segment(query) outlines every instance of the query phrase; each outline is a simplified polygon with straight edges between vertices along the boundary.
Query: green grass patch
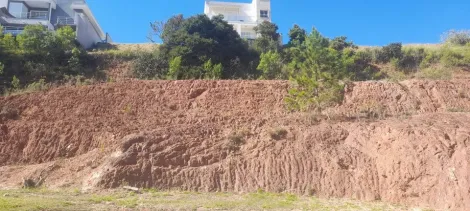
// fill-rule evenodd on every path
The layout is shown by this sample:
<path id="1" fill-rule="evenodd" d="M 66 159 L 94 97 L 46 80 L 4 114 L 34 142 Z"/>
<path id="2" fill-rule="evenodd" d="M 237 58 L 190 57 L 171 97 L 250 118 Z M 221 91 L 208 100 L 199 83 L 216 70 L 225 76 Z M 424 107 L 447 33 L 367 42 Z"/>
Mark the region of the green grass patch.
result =
<path id="1" fill-rule="evenodd" d="M 171 191 L 169 192 L 161 192 L 154 189 L 144 190 L 142 194 L 131 195 L 126 191 L 115 191 L 91 194 L 87 193 L 76 194 L 73 190 L 68 190 L 52 191 L 44 189 L 37 190 L 16 190 L 0 191 L 0 210 L 17 210 L 21 211 L 32 210 L 113 210 L 133 209 L 154 210 L 195 210 L 201 208 L 223 210 L 291 210 L 295 209 L 310 210 L 346 210 L 350 211 L 355 210 L 408 210 L 404 207 L 378 202 L 361 202 L 352 200 L 340 199 L 323 199 L 284 193 L 273 193 L 261 191 L 253 193 L 242 194 L 226 193 L 202 193 Z"/>

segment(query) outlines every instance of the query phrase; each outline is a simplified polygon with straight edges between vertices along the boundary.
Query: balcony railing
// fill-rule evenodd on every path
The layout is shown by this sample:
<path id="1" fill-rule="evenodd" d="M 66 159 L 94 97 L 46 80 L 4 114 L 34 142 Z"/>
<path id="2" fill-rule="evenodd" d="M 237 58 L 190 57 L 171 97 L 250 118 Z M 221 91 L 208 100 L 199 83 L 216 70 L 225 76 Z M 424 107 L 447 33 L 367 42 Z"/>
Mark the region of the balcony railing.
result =
<path id="1" fill-rule="evenodd" d="M 29 19 L 44 20 L 48 20 L 49 18 L 49 12 L 47 11 L 32 11 L 30 12 L 10 12 L 10 14 L 16 18 L 23 19 Z"/>
<path id="2" fill-rule="evenodd" d="M 251 23 L 256 22 L 256 17 L 254 16 L 249 16 L 233 15 L 226 15 L 228 16 L 224 16 L 224 20 L 234 22 L 244 22 Z"/>
<path id="3" fill-rule="evenodd" d="M 70 17 L 59 17 L 61 16 L 57 17 L 57 25 L 75 25 L 75 21 L 74 18 Z"/>
<path id="4" fill-rule="evenodd" d="M 22 27 L 14 27 L 4 26 L 3 29 L 3 33 L 6 34 L 11 34 L 15 36 L 23 32 L 24 28 Z"/>
<path id="5" fill-rule="evenodd" d="M 230 22 L 242 22 L 251 23 L 255 23 L 257 22 L 257 18 L 256 16 L 252 16 L 236 15 L 229 15 L 221 14 L 224 16 L 224 20 Z M 211 19 L 214 15 L 215 16 L 220 14 L 212 13 L 214 14 L 210 14 L 209 16 Z"/>
<path id="6" fill-rule="evenodd" d="M 257 38 L 257 36 L 256 35 L 248 34 L 242 34 L 241 37 L 243 39 L 253 40 Z"/>

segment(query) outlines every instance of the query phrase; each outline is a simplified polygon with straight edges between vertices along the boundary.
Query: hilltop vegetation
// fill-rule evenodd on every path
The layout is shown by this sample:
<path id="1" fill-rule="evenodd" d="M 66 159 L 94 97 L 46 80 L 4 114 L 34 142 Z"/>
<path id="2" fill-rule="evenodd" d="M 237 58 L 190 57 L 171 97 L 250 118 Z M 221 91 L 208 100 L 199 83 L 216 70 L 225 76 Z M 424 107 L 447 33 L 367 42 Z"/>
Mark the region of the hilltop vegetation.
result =
<path id="1" fill-rule="evenodd" d="M 132 77 L 142 79 L 235 79 L 292 80 L 295 88 L 291 91 L 288 101 L 292 109 L 309 109 L 313 106 L 317 109 L 341 99 L 340 94 L 343 85 L 351 81 L 380 80 L 384 79 L 398 81 L 412 78 L 437 79 L 451 79 L 454 71 L 468 71 L 470 64 L 470 31 L 450 31 L 444 35 L 442 45 L 404 46 L 400 43 L 394 43 L 381 47 L 359 47 L 345 37 L 327 38 L 314 28 L 308 32 L 295 24 L 289 33 L 289 43 L 280 46 L 280 37 L 277 25 L 265 21 L 255 28 L 259 36 L 256 40 L 245 40 L 240 37 L 231 25 L 224 21 L 222 16 L 217 16 L 210 19 L 205 15 L 198 15 L 187 18 L 177 15 L 164 22 L 151 23 L 150 40 L 160 39 L 163 43 L 146 50 L 122 50 L 110 48 L 98 48 L 90 52 L 80 49 L 74 41 L 73 30 L 68 27 L 62 28 L 55 32 L 50 32 L 39 26 L 29 26 L 17 37 L 7 34 L 0 36 L 0 64 L 3 87 L 3 92 L 28 89 L 34 90 L 47 88 L 51 84 L 77 84 L 113 81 L 104 71 L 110 61 L 131 61 Z"/>

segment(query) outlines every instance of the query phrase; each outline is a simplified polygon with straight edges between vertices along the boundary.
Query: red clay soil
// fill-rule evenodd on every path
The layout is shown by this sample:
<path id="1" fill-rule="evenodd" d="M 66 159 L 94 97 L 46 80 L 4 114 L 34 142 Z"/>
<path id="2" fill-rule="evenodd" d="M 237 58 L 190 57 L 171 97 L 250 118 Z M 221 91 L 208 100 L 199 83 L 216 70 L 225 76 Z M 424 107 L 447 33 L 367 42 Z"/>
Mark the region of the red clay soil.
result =
<path id="1" fill-rule="evenodd" d="M 0 138 L 0 187 L 6 188 L 18 186 L 22 177 L 45 177 L 48 187 L 80 187 L 84 189 L 114 188 L 126 184 L 139 187 L 153 187 L 164 190 L 173 189 L 200 191 L 224 191 L 249 192 L 259 190 L 311 194 L 322 197 L 343 197 L 364 200 L 376 200 L 437 209 L 467 210 L 470 206 L 470 80 L 447 81 L 407 81 L 402 83 L 372 82 L 355 83 L 347 87 L 342 105 L 325 111 L 330 120 L 323 116 L 289 112 L 285 109 L 283 100 L 289 85 L 284 81 L 131 81 L 91 86 L 59 88 L 46 92 L 0 98 L 1 113 Z M 377 117 L 371 118 L 370 111 Z"/>

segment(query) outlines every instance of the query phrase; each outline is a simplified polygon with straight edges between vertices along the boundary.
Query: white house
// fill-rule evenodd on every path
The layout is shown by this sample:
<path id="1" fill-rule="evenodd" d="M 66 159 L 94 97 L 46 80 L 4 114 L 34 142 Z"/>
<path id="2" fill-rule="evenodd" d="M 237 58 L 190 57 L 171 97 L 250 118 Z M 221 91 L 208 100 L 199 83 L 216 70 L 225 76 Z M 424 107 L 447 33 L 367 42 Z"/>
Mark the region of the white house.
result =
<path id="1" fill-rule="evenodd" d="M 252 0 L 252 3 L 225 2 L 209 0 L 205 0 L 205 6 L 204 13 L 210 17 L 221 14 L 224 16 L 224 19 L 234 26 L 235 30 L 239 33 L 242 38 L 249 39 L 255 39 L 257 36 L 253 28 L 263 21 L 267 21 L 271 22 L 271 5 L 270 0 Z"/>
<path id="2" fill-rule="evenodd" d="M 75 29 L 77 41 L 85 48 L 89 48 L 100 42 L 110 42 L 111 40 L 108 34 L 102 30 L 87 4 L 85 0 L 0 0 L 0 23 L 3 27 L 4 33 L 10 33 L 14 35 L 21 33 L 26 25 L 39 24 L 50 30 L 55 30 L 64 26 L 70 26 Z"/>

